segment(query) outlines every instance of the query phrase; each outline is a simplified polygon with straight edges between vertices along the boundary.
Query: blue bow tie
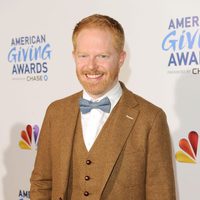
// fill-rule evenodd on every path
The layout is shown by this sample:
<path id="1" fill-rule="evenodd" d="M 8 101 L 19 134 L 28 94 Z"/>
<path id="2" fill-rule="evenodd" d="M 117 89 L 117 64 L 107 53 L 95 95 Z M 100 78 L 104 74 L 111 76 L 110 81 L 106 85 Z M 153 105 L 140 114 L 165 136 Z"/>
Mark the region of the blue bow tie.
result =
<path id="1" fill-rule="evenodd" d="M 80 109 L 83 115 L 84 114 L 85 114 L 89 112 L 93 109 L 100 109 L 105 112 L 109 113 L 111 108 L 111 103 L 108 97 L 106 97 L 104 98 L 98 102 L 95 102 L 89 101 L 85 99 L 81 98 L 79 103 L 80 105 Z"/>

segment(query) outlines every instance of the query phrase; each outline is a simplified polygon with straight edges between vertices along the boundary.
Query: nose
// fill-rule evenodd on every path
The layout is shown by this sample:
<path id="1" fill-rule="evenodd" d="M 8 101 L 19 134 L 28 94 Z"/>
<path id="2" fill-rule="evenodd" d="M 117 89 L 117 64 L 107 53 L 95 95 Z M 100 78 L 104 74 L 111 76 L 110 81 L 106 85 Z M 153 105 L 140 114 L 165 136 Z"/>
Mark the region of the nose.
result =
<path id="1" fill-rule="evenodd" d="M 92 70 L 97 68 L 97 65 L 95 57 L 90 57 L 88 64 L 88 68 Z"/>

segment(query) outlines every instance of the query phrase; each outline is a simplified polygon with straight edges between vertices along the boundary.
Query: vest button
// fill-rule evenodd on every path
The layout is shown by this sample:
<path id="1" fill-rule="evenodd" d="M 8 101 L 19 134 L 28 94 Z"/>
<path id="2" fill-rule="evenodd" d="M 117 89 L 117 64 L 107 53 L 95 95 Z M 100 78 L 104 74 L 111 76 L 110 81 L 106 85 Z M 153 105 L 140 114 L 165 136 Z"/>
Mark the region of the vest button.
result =
<path id="1" fill-rule="evenodd" d="M 92 163 L 91 160 L 86 160 L 86 164 L 89 165 Z"/>
<path id="2" fill-rule="evenodd" d="M 90 178 L 89 176 L 85 176 L 85 180 L 87 181 L 91 179 Z"/>
<path id="3" fill-rule="evenodd" d="M 87 191 L 85 191 L 84 194 L 84 196 L 89 196 L 89 192 Z"/>

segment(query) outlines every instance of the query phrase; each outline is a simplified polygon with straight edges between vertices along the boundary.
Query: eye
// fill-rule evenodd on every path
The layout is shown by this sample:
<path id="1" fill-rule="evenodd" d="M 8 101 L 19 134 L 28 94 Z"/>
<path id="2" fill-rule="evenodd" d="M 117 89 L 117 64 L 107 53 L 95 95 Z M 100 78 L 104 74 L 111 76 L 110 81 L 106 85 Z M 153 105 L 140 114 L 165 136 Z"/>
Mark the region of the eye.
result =
<path id="1" fill-rule="evenodd" d="M 78 58 L 85 58 L 89 56 L 86 54 L 78 54 L 78 56 L 77 54 Z"/>
<path id="2" fill-rule="evenodd" d="M 97 58 L 106 59 L 110 57 L 106 54 L 101 54 L 97 56 L 99 57 Z"/>

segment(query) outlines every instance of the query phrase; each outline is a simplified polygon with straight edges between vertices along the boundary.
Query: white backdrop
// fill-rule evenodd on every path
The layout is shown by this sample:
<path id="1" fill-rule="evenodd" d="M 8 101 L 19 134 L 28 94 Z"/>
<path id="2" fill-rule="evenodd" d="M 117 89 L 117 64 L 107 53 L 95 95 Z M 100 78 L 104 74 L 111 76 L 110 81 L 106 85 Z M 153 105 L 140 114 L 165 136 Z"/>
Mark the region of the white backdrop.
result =
<path id="1" fill-rule="evenodd" d="M 120 78 L 131 90 L 163 108 L 167 114 L 173 145 L 173 155 L 176 178 L 178 200 L 199 200 L 200 196 L 199 188 L 200 182 L 200 160 L 198 156 L 198 137 L 200 133 L 199 107 L 200 97 L 199 87 L 200 83 L 200 15 L 199 11 L 200 5 L 200 0 L 170 0 L 166 1 L 158 0 L 147 1 L 125 0 L 121 1 L 117 0 L 102 1 L 98 0 L 79 0 L 69 1 L 59 0 L 55 1 L 5 0 L 0 0 L 0 89 L 1 93 L 0 102 L 0 138 L 0 200 L 22 200 L 29 199 L 29 180 L 33 165 L 36 152 L 37 136 L 37 125 L 40 129 L 46 108 L 50 102 L 68 95 L 81 89 L 75 75 L 75 68 L 71 53 L 72 49 L 71 36 L 75 24 L 84 17 L 96 13 L 107 14 L 118 20 L 123 25 L 126 35 L 126 49 L 128 56 L 122 69 Z M 188 134 L 192 131 L 189 139 Z"/>

